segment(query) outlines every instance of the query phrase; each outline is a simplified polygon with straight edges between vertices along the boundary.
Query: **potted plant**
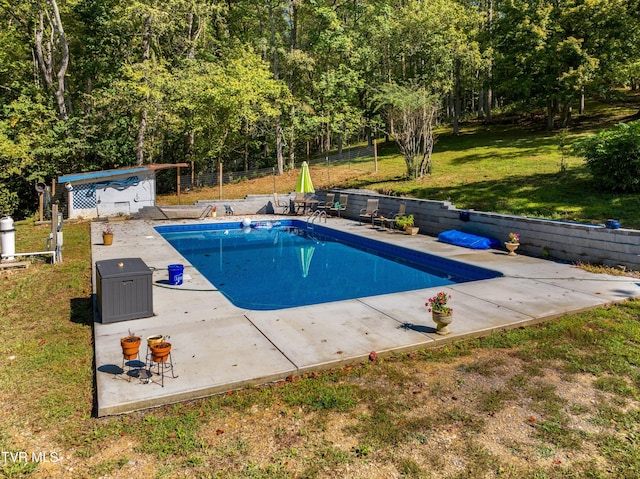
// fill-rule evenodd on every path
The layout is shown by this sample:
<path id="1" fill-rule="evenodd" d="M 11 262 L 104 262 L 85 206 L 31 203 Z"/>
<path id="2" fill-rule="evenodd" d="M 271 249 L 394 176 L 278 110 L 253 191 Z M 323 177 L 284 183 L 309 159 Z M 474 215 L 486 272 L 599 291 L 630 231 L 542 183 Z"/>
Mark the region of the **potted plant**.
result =
<path id="1" fill-rule="evenodd" d="M 453 308 L 447 305 L 448 300 L 451 299 L 451 295 L 443 291 L 437 293 L 434 297 L 429 298 L 425 305 L 432 314 L 432 320 L 437 324 L 436 333 L 442 335 L 446 335 L 450 333 L 448 326 L 452 321 Z"/>
<path id="2" fill-rule="evenodd" d="M 159 343 L 164 342 L 164 336 L 160 334 L 158 334 L 147 337 L 147 343 L 149 347 L 155 344 Z"/>
<path id="3" fill-rule="evenodd" d="M 111 227 L 108 223 L 105 229 L 102 234 L 103 239 L 103 243 L 105 246 L 108 245 L 112 245 L 114 235 Z"/>
<path id="4" fill-rule="evenodd" d="M 508 255 L 512 256 L 516 255 L 515 251 L 518 247 L 519 245 L 519 236 L 517 233 L 511 232 L 509 234 L 509 240 L 505 242 L 505 246 L 509 252 Z"/>
<path id="5" fill-rule="evenodd" d="M 139 349 L 141 341 L 141 338 L 137 336 L 129 330 L 129 335 L 125 337 L 121 338 L 121 346 L 123 354 L 125 360 L 132 360 L 137 358 L 139 353 Z"/>
<path id="6" fill-rule="evenodd" d="M 166 362 L 170 353 L 172 345 L 169 342 L 163 341 L 158 343 L 150 344 L 149 346 L 151 350 L 152 360 L 157 363 L 162 363 Z"/>
<path id="7" fill-rule="evenodd" d="M 408 234 L 413 235 L 418 234 L 419 228 L 414 225 L 414 215 L 409 215 L 407 216 L 399 216 L 395 221 L 397 228 L 404 230 Z"/>
<path id="8" fill-rule="evenodd" d="M 217 206 L 213 205 L 215 206 L 212 206 L 211 212 L 210 216 L 212 217 L 216 217 L 217 215 Z"/>

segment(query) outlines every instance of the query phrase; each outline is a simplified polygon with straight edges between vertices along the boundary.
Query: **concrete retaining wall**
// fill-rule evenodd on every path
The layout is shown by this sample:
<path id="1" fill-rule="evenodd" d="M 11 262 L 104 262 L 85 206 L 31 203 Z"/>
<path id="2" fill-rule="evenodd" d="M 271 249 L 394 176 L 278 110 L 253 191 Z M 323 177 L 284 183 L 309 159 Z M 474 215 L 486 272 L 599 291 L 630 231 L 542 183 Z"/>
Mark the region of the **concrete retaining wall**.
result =
<path id="1" fill-rule="evenodd" d="M 601 225 L 591 225 L 474 211 L 460 210 L 448 202 L 393 197 L 350 190 L 347 210 L 342 215 L 357 221 L 360 209 L 366 208 L 367 198 L 378 198 L 381 214 L 388 214 L 397 210 L 400 202 L 406 202 L 406 213 L 414 215 L 415 223 L 420 229 L 420 233 L 435 236 L 444 231 L 453 229 L 506 241 L 510 232 L 519 233 L 521 245 L 517 251 L 534 256 L 547 257 L 574 262 L 579 261 L 613 266 L 622 265 L 634 270 L 640 270 L 640 231 L 629 229 L 609 229 Z M 461 213 L 468 213 L 468 221 L 461 220 Z M 319 192 L 317 196 L 322 200 L 325 195 Z"/>
<path id="2" fill-rule="evenodd" d="M 578 261 L 613 266 L 621 265 L 634 270 L 640 270 L 640 231 L 629 229 L 608 229 L 601 225 L 591 225 L 474 211 L 461 210 L 447 202 L 387 196 L 361 190 L 328 190 L 336 194 L 345 193 L 349 196 L 346 209 L 341 216 L 358 221 L 360 210 L 366 208 L 367 199 L 378 198 L 380 213 L 390 216 L 397 211 L 401 202 L 406 203 L 406 213 L 414 215 L 415 223 L 420 229 L 420 233 L 435 236 L 444 231 L 453 229 L 506 241 L 510 232 L 519 233 L 521 244 L 517 252 L 539 257 L 546 257 L 574 262 Z M 212 203 L 218 205 L 218 212 L 224 212 L 224 204 L 231 204 L 236 215 L 265 214 L 274 214 L 272 195 L 249 195 L 245 199 L 222 201 L 202 201 L 197 204 Z M 316 191 L 316 197 L 323 202 L 327 191 Z M 279 195 L 279 200 L 293 198 L 293 194 Z M 468 212 L 468 222 L 461 219 Z M 280 209 L 276 208 L 274 213 L 280 213 Z"/>

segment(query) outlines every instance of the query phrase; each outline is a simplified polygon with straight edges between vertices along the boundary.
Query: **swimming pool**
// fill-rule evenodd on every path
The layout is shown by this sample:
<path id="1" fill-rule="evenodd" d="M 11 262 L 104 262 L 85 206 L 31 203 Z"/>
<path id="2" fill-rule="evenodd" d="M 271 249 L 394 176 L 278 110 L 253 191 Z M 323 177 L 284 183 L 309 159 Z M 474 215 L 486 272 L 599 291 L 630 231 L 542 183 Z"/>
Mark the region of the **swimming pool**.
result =
<path id="1" fill-rule="evenodd" d="M 274 222 L 257 222 L 248 227 L 239 222 L 165 226 L 156 226 L 156 230 L 184 257 L 237 307 L 256 310 L 273 310 L 440 286 L 501 276 L 501 273 L 347 233 L 320 225 L 307 229 L 307 222 L 293 219 Z"/>

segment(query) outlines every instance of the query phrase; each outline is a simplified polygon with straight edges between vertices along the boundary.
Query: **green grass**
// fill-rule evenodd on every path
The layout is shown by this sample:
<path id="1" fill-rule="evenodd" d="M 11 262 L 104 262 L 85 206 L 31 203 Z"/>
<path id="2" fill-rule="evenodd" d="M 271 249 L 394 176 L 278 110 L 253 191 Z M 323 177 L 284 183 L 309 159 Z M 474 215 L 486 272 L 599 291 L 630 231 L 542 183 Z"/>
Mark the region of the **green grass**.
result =
<path id="1" fill-rule="evenodd" d="M 640 221 L 635 213 L 640 206 L 640 194 L 615 194 L 601 191 L 597 181 L 592 178 L 582 158 L 569 155 L 566 159 L 566 170 L 561 172 L 560 134 L 514 128 L 510 129 L 466 127 L 458 138 L 445 131 L 440 134 L 433 153 L 434 172 L 423 180 L 408 181 L 400 176 L 390 179 L 379 178 L 386 174 L 370 175 L 349 182 L 349 186 L 372 189 L 384 193 L 451 202 L 459 208 L 535 217 L 585 222 L 602 223 L 609 218 L 617 218 L 626 227 L 640 227 Z M 383 162 L 392 164 L 395 171 L 399 171 L 404 161 L 392 145 L 387 145 Z M 584 130 L 568 134 L 569 143 L 583 135 Z"/>
<path id="2" fill-rule="evenodd" d="M 432 445 L 437 438 L 456 430 L 452 453 L 464 459 L 457 477 L 481 476 L 497 470 L 507 477 L 560 477 L 551 460 L 555 455 L 603 451 L 583 462 L 572 462 L 571 474 L 609 477 L 611 469 L 625 478 L 638 467 L 640 453 L 636 439 L 640 414 L 640 300 L 563 317 L 540 326 L 496 333 L 487 337 L 451 344 L 440 349 L 393 355 L 373 363 L 314 374 L 265 387 L 259 387 L 121 417 L 98 419 L 92 416 L 93 399 L 90 291 L 89 236 L 87 224 L 70 224 L 65 227 L 65 260 L 61 265 L 33 264 L 26 270 L 2 273 L 5 287 L 0 293 L 1 350 L 0 386 L 3 403 L 12 405 L 2 411 L 0 446 L 9 451 L 38 446 L 38 431 L 47 431 L 52 450 L 72 455 L 81 476 L 129 474 L 130 463 L 152 459 L 160 476 L 263 477 L 348 477 L 347 470 L 362 471 L 354 477 L 364 477 L 368 464 L 391 469 L 406 477 L 429 477 L 433 468 L 445 468 L 450 460 L 435 453 Z M 503 410 L 527 405 L 519 422 L 533 415 L 532 443 L 513 444 L 509 449 L 518 462 L 489 451 L 477 438 Z M 546 381 L 550 370 L 569 385 L 577 375 L 586 376 L 596 403 L 567 403 L 558 387 Z M 4 464 L 0 470 L 5 477 L 26 477 L 43 466 L 32 464 Z M 101 453 L 115 441 L 134 444 L 116 457 L 101 457 Z M 40 237 L 44 231 L 27 223 L 18 224 L 19 234 Z M 584 418 L 598 430 L 589 434 L 572 426 L 575 418 Z M 524 468 L 518 461 L 532 456 L 549 465 Z M 30 432 L 30 446 L 16 440 L 15 430 Z M 269 453 L 262 452 L 264 442 L 271 444 Z M 252 427 L 240 428 L 245 419 Z M 437 374 L 448 367 L 449 374 Z"/>

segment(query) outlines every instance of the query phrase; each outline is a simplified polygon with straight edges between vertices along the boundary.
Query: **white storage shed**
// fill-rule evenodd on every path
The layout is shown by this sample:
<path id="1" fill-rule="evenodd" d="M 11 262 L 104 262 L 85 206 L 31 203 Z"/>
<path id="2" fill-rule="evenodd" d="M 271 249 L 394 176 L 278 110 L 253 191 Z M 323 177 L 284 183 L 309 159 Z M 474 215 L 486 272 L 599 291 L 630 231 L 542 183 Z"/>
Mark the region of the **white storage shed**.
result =
<path id="1" fill-rule="evenodd" d="M 179 164 L 161 164 L 63 175 L 58 178 L 58 183 L 64 185 L 67 192 L 68 218 L 93 218 L 135 214 L 145 206 L 155 206 L 156 198 L 156 170 L 178 167 L 178 180 L 180 167 L 188 167 L 186 163 Z"/>

